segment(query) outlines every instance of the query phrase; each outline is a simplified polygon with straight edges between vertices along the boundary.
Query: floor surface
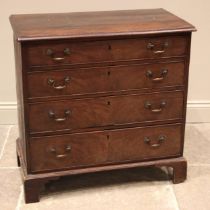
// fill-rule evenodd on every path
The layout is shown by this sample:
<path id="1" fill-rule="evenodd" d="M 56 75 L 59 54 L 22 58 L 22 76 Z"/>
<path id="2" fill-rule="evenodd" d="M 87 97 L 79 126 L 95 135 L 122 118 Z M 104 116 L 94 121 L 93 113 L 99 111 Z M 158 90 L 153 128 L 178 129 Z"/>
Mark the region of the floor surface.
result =
<path id="1" fill-rule="evenodd" d="M 188 161 L 188 178 L 184 183 L 173 185 L 164 169 L 142 168 L 101 173 L 75 176 L 61 179 L 48 184 L 43 192 L 39 203 L 29 204 L 24 204 L 24 194 L 20 176 L 20 171 L 16 164 L 15 141 L 18 135 L 17 126 L 0 125 L 0 210 L 93 210 L 210 210 L 210 124 L 189 124 L 186 126 L 185 149 L 185 156 Z"/>

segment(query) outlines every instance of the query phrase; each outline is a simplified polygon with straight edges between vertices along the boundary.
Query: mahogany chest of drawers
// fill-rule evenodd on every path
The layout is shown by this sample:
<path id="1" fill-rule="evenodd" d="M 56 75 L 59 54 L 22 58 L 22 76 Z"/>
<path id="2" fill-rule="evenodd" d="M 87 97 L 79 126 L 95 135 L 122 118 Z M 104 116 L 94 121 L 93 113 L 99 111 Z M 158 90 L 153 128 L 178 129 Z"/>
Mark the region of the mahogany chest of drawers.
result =
<path id="1" fill-rule="evenodd" d="M 47 181 L 68 175 L 146 166 L 165 166 L 173 168 L 173 182 L 178 183 L 185 180 L 187 163 L 183 156 L 184 136 L 190 52 L 191 32 L 196 29 L 185 21 L 162 9 L 98 12 L 52 14 L 12 15 L 10 19 L 14 33 L 17 86 L 19 128 L 20 136 L 17 141 L 17 151 L 18 163 L 21 167 L 25 192 L 26 203 L 39 201 L 39 195 L 40 189 Z"/>

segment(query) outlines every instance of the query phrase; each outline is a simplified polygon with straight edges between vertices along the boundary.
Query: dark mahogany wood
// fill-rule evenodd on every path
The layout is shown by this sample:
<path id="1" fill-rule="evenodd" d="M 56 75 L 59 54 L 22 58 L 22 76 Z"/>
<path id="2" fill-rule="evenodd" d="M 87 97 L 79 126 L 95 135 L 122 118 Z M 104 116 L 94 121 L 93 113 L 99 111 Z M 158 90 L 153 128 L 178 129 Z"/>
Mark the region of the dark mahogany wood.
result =
<path id="1" fill-rule="evenodd" d="M 49 132 L 59 130 L 72 130 L 105 126 L 110 125 L 120 125 L 141 122 L 164 121 L 172 119 L 181 120 L 183 116 L 183 91 L 174 91 L 172 92 L 167 92 L 144 94 L 138 94 L 132 95 L 99 97 L 96 99 L 89 98 L 83 99 L 78 99 L 62 101 L 53 101 L 45 103 L 37 103 L 29 105 L 29 128 L 31 133 Z M 151 103 L 151 107 L 146 107 L 146 103 Z M 52 112 L 54 113 L 54 118 L 49 114 Z M 69 114 L 65 114 L 68 110 Z M 60 119 L 63 121 L 58 121 Z"/>
<path id="2" fill-rule="evenodd" d="M 191 32 L 197 30 L 191 24 L 162 9 L 143 10 L 54 14 L 18 15 L 9 16 L 14 33 L 18 119 L 20 136 L 17 142 L 17 163 L 21 168 L 24 185 L 26 203 L 38 202 L 40 193 L 46 183 L 64 176 L 112 170 L 151 166 L 172 168 L 172 177 L 173 183 L 180 183 L 186 179 L 187 171 L 187 162 L 183 157 L 188 81 L 190 54 Z"/>
<path id="3" fill-rule="evenodd" d="M 36 14 L 14 15 L 10 16 L 10 19 L 13 29 L 17 36 L 18 40 L 22 41 L 31 40 L 69 38 L 77 38 L 113 36 L 151 34 L 185 32 L 196 31 L 195 27 L 178 17 L 163 9 L 147 9 L 145 10 L 135 10 L 92 12 L 84 12 L 68 13 Z"/>
<path id="4" fill-rule="evenodd" d="M 57 66 L 74 64 L 83 64 L 113 61 L 130 60 L 139 60 L 151 58 L 157 58 L 177 56 L 185 55 L 187 49 L 186 36 L 160 36 L 162 37 L 157 37 L 134 39 L 121 39 L 117 40 L 95 41 L 87 41 L 77 42 L 69 40 L 61 41 L 49 41 L 30 43 L 24 43 L 23 48 L 28 68 L 38 66 L 51 66 L 55 65 Z M 67 55 L 64 51 L 68 48 L 69 52 Z M 48 50 L 52 50 L 52 54 L 48 55 Z M 151 44 L 155 46 L 151 48 L 147 46 Z"/>
<path id="5" fill-rule="evenodd" d="M 34 179 L 35 180 L 25 180 L 24 183 L 25 200 L 26 203 L 32 203 L 37 202 L 39 201 L 39 197 L 41 190 L 44 186 L 44 184 L 47 182 L 42 181 L 38 181 Z"/>
<path id="6" fill-rule="evenodd" d="M 110 66 L 90 68 L 72 69 L 74 70 L 67 69 L 65 70 L 57 69 L 53 71 L 39 72 L 28 74 L 27 84 L 28 88 L 28 96 L 30 99 L 37 98 L 43 98 L 53 96 L 62 96 L 71 95 L 78 96 L 94 94 L 94 93 L 113 92 L 130 90 L 147 89 L 151 89 L 168 87 L 177 86 L 183 86 L 184 84 L 185 67 L 184 62 L 175 61 L 170 63 L 149 64 L 145 64 L 139 65 L 139 64 L 115 66 Z M 49 83 L 50 79 L 54 81 L 54 83 Z M 153 74 L 148 74 L 151 72 Z"/>
<path id="7" fill-rule="evenodd" d="M 137 128 L 133 128 L 120 130 L 114 130 L 111 132 L 107 132 L 109 136 L 110 144 L 109 142 L 108 161 L 112 162 L 137 161 L 156 159 L 178 156 L 181 154 L 181 142 L 182 124 L 172 124 L 170 125 L 145 127 Z"/>
<path id="8" fill-rule="evenodd" d="M 60 177 L 80 174 L 100 172 L 101 171 L 108 171 L 113 170 L 126 169 L 140 167 L 149 167 L 153 166 L 156 167 L 160 167 L 165 166 L 173 169 L 172 172 L 172 180 L 174 184 L 177 184 L 184 181 L 186 179 L 187 171 L 187 164 L 186 159 L 182 157 L 163 159 L 147 161 L 116 164 L 112 165 L 96 166 L 84 168 L 65 170 L 46 173 L 32 174 L 28 174 L 27 172 L 25 163 L 22 158 L 23 156 L 22 152 L 22 148 L 20 145 L 20 141 L 18 138 L 17 142 L 17 146 L 18 154 L 20 158 L 22 170 L 22 176 L 24 184 L 25 196 L 25 203 L 31 203 L 38 202 L 40 198 L 40 192 L 43 188 L 46 183 L 52 180 L 56 180 L 60 178 Z"/>
<path id="9" fill-rule="evenodd" d="M 153 159 L 180 156 L 181 152 L 181 138 L 182 128 L 181 124 L 171 124 L 173 125 L 141 127 L 125 129 L 119 129 L 103 131 L 78 133 L 74 134 L 58 136 L 44 137 L 32 138 L 30 144 L 31 168 L 32 172 L 40 172 L 52 170 L 57 170 L 75 168 L 80 168 L 89 166 L 122 162 L 150 160 Z M 144 142 L 147 137 L 152 142 Z"/>
<path id="10" fill-rule="evenodd" d="M 89 133 L 83 133 L 67 135 L 58 136 L 44 137 L 35 138 L 31 139 L 30 147 L 31 165 L 31 172 L 37 172 L 50 170 L 54 170 L 86 166 L 97 165 L 106 163 L 107 159 L 109 142 L 107 139 L 106 133 L 102 132 L 93 132 Z"/>

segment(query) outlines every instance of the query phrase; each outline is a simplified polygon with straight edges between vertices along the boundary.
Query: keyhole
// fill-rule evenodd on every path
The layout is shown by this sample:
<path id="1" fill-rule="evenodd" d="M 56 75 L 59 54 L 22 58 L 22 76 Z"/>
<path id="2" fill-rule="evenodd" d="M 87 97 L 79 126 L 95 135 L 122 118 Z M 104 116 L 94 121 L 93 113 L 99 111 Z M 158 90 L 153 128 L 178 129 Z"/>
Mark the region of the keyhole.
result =
<path id="1" fill-rule="evenodd" d="M 111 105 L 111 102 L 109 101 L 108 100 L 107 105 Z"/>
<path id="2" fill-rule="evenodd" d="M 111 138 L 109 137 L 111 136 L 107 135 L 107 139 Z"/>
<path id="3" fill-rule="evenodd" d="M 109 71 L 108 70 L 107 75 L 110 76 L 111 72 Z"/>
<path id="4" fill-rule="evenodd" d="M 112 49 L 110 44 L 108 44 L 108 50 L 111 50 Z"/>

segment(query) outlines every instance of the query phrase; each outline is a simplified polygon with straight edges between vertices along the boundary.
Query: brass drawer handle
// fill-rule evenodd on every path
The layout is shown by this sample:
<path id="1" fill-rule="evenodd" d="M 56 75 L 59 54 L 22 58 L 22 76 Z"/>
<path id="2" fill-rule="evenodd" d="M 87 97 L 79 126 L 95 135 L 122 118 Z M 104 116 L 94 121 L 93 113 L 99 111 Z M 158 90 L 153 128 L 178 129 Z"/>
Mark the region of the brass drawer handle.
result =
<path id="1" fill-rule="evenodd" d="M 54 156 L 59 159 L 62 158 L 64 158 L 68 156 L 70 151 L 71 151 L 71 146 L 69 145 L 67 145 L 65 149 L 65 153 L 63 154 L 58 154 L 55 148 L 53 146 L 50 150 L 50 152 L 56 155 Z"/>
<path id="2" fill-rule="evenodd" d="M 161 76 L 159 77 L 153 78 L 153 72 L 151 70 L 147 70 L 146 75 L 148 78 L 155 82 L 162 81 L 166 76 L 168 72 L 168 70 L 167 69 L 163 69 L 161 73 Z"/>
<path id="3" fill-rule="evenodd" d="M 61 122 L 66 121 L 71 113 L 71 111 L 69 110 L 65 110 L 64 113 L 64 117 L 62 118 L 57 118 L 56 115 L 53 110 L 49 110 L 48 114 L 50 118 L 54 119 L 54 121 L 59 122 Z"/>
<path id="4" fill-rule="evenodd" d="M 51 49 L 47 49 L 46 53 L 48 57 L 49 56 L 53 59 L 51 60 L 57 61 L 61 61 L 65 59 L 65 56 L 70 55 L 70 49 L 69 48 L 65 48 L 63 51 L 64 57 L 55 57 L 55 52 Z"/>
<path id="5" fill-rule="evenodd" d="M 53 79 L 49 78 L 48 80 L 48 84 L 54 88 L 54 89 L 59 90 L 65 89 L 67 85 L 70 81 L 70 76 L 69 78 L 68 76 L 64 78 L 63 85 L 56 85 L 57 82 Z"/>
<path id="6" fill-rule="evenodd" d="M 162 101 L 160 104 L 159 108 L 156 108 L 152 109 L 152 103 L 148 101 L 146 101 L 145 104 L 145 108 L 151 110 L 151 112 L 156 113 L 162 112 L 163 109 L 166 105 L 166 101 Z"/>
<path id="7" fill-rule="evenodd" d="M 160 147 L 162 143 L 166 140 L 166 137 L 162 135 L 160 135 L 157 140 L 157 143 L 152 144 L 150 138 L 148 137 L 144 137 L 144 142 L 153 148 L 155 148 Z"/>
<path id="8" fill-rule="evenodd" d="M 154 44 L 150 42 L 149 44 L 148 42 L 147 49 L 153 50 L 151 51 L 155 54 L 161 54 L 165 52 L 165 50 L 168 46 L 169 45 L 168 42 L 165 42 L 162 46 L 160 50 L 155 50 L 156 47 L 155 44 Z"/>

